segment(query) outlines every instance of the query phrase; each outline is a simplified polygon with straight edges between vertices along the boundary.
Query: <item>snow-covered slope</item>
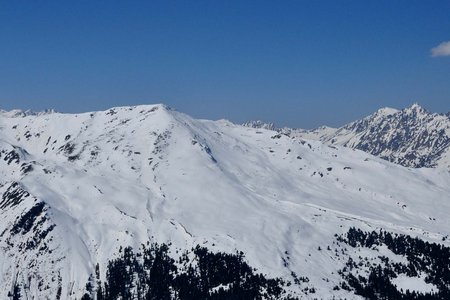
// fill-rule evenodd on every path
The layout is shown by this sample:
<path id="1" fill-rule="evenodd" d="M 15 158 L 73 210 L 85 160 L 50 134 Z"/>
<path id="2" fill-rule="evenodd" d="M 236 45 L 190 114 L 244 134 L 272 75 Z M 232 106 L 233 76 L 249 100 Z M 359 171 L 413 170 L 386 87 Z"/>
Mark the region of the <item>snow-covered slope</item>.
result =
<path id="1" fill-rule="evenodd" d="M 345 257 L 362 255 L 351 247 L 337 246 L 335 234 L 342 235 L 352 226 L 366 230 L 383 229 L 449 245 L 447 237 L 450 233 L 450 175 L 446 170 L 404 168 L 361 151 L 295 138 L 273 131 L 236 125 L 226 121 L 197 120 L 162 105 L 111 108 L 106 111 L 78 114 L 53 113 L 26 115 L 0 114 L 0 215 L 0 292 L 0 299 L 4 299 L 13 286 L 19 284 L 28 299 L 54 299 L 59 290 L 63 299 L 79 299 L 85 291 L 85 285 L 97 262 L 104 271 L 107 261 L 117 254 L 121 245 L 137 247 L 146 241 L 171 242 L 174 247 L 185 249 L 200 244 L 214 251 L 232 252 L 243 251 L 249 263 L 263 273 L 293 281 L 293 274 L 309 278 L 287 288 L 298 297 L 326 299 L 335 297 L 358 298 L 350 291 L 332 289 L 343 281 L 338 271 L 345 267 Z M 380 253 L 369 248 L 364 254 L 376 260 Z M 386 249 L 380 250 L 394 260 L 397 256 Z M 431 288 L 421 278 L 417 278 L 425 288 Z"/>
<path id="2" fill-rule="evenodd" d="M 450 118 L 446 115 L 431 113 L 427 111 L 418 104 L 413 104 L 412 106 L 401 110 L 390 108 L 383 108 L 371 115 L 338 128 L 332 128 L 324 126 L 313 130 L 289 129 L 290 128 L 279 129 L 279 131 L 294 136 L 321 141 L 330 144 L 340 145 L 364 151 L 390 161 L 404 166 L 417 168 L 424 167 L 442 167 L 450 170 Z"/>

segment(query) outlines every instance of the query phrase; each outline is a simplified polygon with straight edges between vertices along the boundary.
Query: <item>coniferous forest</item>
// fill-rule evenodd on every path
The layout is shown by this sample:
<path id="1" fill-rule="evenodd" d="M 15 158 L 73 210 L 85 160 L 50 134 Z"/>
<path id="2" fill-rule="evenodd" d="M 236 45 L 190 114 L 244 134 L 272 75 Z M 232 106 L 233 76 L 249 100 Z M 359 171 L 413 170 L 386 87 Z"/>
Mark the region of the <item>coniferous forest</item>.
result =
<path id="1" fill-rule="evenodd" d="M 135 253 L 130 247 L 121 249 L 119 257 L 113 260 L 109 261 L 106 272 L 106 279 L 103 283 L 100 278 L 101 271 L 97 265 L 95 274 L 86 285 L 86 292 L 82 300 L 96 299 L 101 300 L 123 299 L 122 300 L 134 299 L 171 300 L 169 299 L 191 300 L 212 299 L 210 300 L 231 299 L 296 299 L 285 293 L 284 287 L 286 283 L 280 279 L 269 279 L 258 273 L 245 262 L 243 252 L 232 254 L 210 252 L 207 248 L 198 246 L 181 254 L 177 260 L 172 258 L 169 251 L 170 245 L 153 243 L 142 247 L 142 251 Z"/>
<path id="2" fill-rule="evenodd" d="M 371 248 L 384 245 L 395 254 L 406 257 L 408 263 L 390 262 L 388 257 L 380 256 L 382 263 L 375 265 L 370 265 L 369 276 L 365 277 L 360 275 L 356 276 L 350 271 L 358 268 L 364 264 L 356 262 L 350 257 L 345 268 L 339 272 L 346 281 L 340 287 L 349 290 L 354 290 L 355 293 L 362 296 L 367 299 L 402 299 L 406 300 L 415 299 L 450 299 L 450 248 L 436 243 L 432 243 L 419 239 L 419 238 L 401 234 L 395 234 L 381 230 L 379 231 L 365 232 L 359 229 L 352 228 L 343 236 L 338 236 L 338 241 L 343 242 L 353 247 L 362 247 Z M 405 274 L 409 277 L 416 277 L 421 274 L 425 274 L 425 282 L 434 285 L 438 290 L 431 292 L 422 292 L 398 290 L 396 286 L 392 283 L 392 279 L 401 274 Z"/>

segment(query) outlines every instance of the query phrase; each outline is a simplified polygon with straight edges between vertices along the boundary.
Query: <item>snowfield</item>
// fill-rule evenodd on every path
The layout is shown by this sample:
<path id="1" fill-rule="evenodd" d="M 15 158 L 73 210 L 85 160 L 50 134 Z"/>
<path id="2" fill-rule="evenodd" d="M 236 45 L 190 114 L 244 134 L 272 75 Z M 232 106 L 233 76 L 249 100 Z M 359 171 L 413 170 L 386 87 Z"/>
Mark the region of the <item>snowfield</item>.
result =
<path id="1" fill-rule="evenodd" d="M 62 294 L 61 299 L 80 299 L 85 290 L 85 285 L 97 262 L 104 271 L 108 260 L 115 256 L 122 245 L 137 248 L 148 241 L 171 242 L 174 248 L 186 249 L 199 244 L 215 251 L 233 252 L 237 250 L 243 251 L 248 262 L 262 273 L 292 281 L 292 272 L 307 277 L 310 281 L 288 287 L 293 294 L 306 299 L 361 298 L 346 290 L 333 290 L 342 280 L 338 272 L 346 263 L 345 257 L 361 255 L 359 251 L 349 248 L 345 255 L 335 256 L 335 234 L 343 234 L 352 226 L 368 231 L 382 229 L 413 236 L 450 246 L 450 173 L 447 169 L 409 168 L 394 164 L 361 151 L 285 135 L 276 131 L 240 126 L 225 120 L 214 121 L 194 119 L 160 104 L 114 108 L 104 111 L 75 114 L 62 114 L 51 111 L 41 114 L 0 112 L 0 292 L 0 299 L 8 299 L 7 294 L 17 282 L 23 286 L 27 299 L 54 299 L 59 286 Z M 399 288 L 412 287 L 426 291 L 434 287 L 417 278 L 402 277 L 397 280 Z M 375 259 L 381 251 L 394 260 L 405 259 L 386 248 L 361 250 Z M 316 292 L 306 294 L 303 289 L 312 287 Z"/>

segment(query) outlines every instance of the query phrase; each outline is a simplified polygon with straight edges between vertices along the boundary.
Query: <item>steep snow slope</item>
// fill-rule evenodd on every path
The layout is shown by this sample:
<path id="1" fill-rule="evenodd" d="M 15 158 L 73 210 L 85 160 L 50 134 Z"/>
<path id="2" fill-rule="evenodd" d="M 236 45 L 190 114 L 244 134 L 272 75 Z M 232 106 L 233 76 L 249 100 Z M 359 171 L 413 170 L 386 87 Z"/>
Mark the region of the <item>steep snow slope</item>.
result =
<path id="1" fill-rule="evenodd" d="M 382 228 L 449 245 L 450 223 L 448 216 L 450 209 L 450 174 L 442 170 L 404 168 L 360 151 L 305 140 L 268 130 L 239 126 L 226 121 L 197 120 L 161 105 L 112 108 L 106 111 L 71 115 L 55 113 L 27 115 L 4 114 L 0 118 L 0 192 L 2 196 L 0 204 L 0 291 L 8 291 L 17 283 L 22 284 L 28 299 L 54 299 L 59 288 L 63 299 L 79 299 L 96 263 L 104 270 L 108 260 L 115 255 L 120 247 L 130 245 L 136 248 L 150 239 L 159 242 L 172 242 L 175 247 L 185 249 L 200 243 L 215 251 L 231 252 L 237 249 L 245 252 L 247 260 L 260 271 L 271 276 L 293 280 L 292 271 L 310 280 L 289 288 L 299 296 L 328 299 L 334 294 L 338 297 L 359 298 L 344 290 L 332 291 L 342 280 L 337 271 L 344 267 L 345 260 L 329 252 L 317 250 L 334 244 L 336 234 L 342 234 L 352 226 L 368 230 Z M 315 293 L 306 295 L 303 289 L 315 287 Z M 395 255 L 386 250 L 381 250 L 394 259 Z M 421 278 L 425 289 L 431 288 Z M 6 300 L 6 292 L 0 298 Z"/>
<path id="2" fill-rule="evenodd" d="M 442 167 L 450 170 L 450 120 L 448 116 L 429 112 L 416 103 L 411 106 L 402 110 L 383 108 L 369 116 L 346 125 L 340 128 L 321 127 L 313 130 L 290 129 L 286 128 L 278 131 L 287 133 L 291 136 L 297 136 L 308 139 L 320 140 L 326 143 L 340 145 L 355 149 L 359 149 L 387 160 L 409 167 Z"/>

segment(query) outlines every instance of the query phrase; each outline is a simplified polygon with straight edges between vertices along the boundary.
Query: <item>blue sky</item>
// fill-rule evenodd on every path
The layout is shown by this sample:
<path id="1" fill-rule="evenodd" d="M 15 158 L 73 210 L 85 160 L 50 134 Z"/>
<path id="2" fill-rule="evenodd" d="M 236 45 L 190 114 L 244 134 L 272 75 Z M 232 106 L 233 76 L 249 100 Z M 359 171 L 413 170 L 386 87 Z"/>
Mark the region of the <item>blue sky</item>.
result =
<path id="1" fill-rule="evenodd" d="M 383 106 L 402 108 L 417 101 L 430 111 L 446 112 L 450 109 L 450 45 L 443 44 L 432 54 L 431 49 L 450 40 L 450 1 L 200 1 L 0 1 L 0 109 L 18 108 L 39 110 L 51 107 L 63 112 L 78 112 L 104 109 L 114 106 L 154 103 L 164 103 L 196 117 L 212 119 L 226 118 L 236 122 L 254 119 L 262 119 L 283 126 L 310 128 L 324 124 L 338 126 L 368 114 Z"/>

